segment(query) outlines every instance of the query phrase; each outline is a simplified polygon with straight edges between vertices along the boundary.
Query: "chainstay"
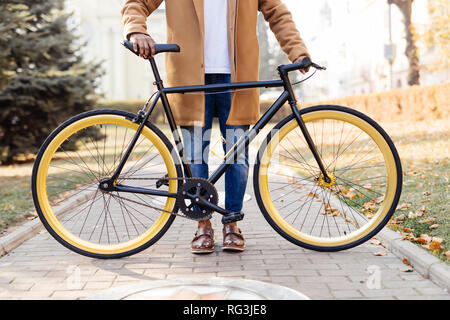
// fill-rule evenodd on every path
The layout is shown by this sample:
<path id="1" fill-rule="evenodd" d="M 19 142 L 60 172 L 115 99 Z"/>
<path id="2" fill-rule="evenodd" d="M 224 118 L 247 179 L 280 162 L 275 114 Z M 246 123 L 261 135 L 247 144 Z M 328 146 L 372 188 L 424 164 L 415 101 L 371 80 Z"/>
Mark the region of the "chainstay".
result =
<path id="1" fill-rule="evenodd" d="M 111 196 L 115 198 L 123 200 L 140 205 L 146 207 L 159 211 L 170 214 L 175 216 L 194 221 L 199 221 L 201 220 L 194 219 L 183 214 L 181 214 L 171 211 L 166 210 L 152 206 L 146 203 L 139 202 L 134 200 L 117 195 L 113 195 L 111 192 Z M 144 181 L 153 180 L 157 181 L 162 180 L 178 180 L 176 181 L 185 180 L 195 180 L 200 178 L 170 178 L 166 177 L 160 178 L 120 178 L 119 176 L 118 180 L 129 180 Z M 211 214 L 206 217 L 201 219 L 204 220 L 208 220 L 212 218 L 212 214 Z"/>
<path id="2" fill-rule="evenodd" d="M 173 215 L 194 221 L 199 221 L 199 220 L 191 218 L 182 214 L 177 213 L 172 211 L 173 212 L 170 211 L 155 207 L 148 204 L 146 204 L 127 198 L 117 195 L 115 195 L 111 194 L 112 197 L 115 198 L 123 200 L 140 205 L 146 207 L 159 211 Z M 201 219 L 203 220 L 207 220 L 213 217 L 210 214 L 208 217 Z"/>

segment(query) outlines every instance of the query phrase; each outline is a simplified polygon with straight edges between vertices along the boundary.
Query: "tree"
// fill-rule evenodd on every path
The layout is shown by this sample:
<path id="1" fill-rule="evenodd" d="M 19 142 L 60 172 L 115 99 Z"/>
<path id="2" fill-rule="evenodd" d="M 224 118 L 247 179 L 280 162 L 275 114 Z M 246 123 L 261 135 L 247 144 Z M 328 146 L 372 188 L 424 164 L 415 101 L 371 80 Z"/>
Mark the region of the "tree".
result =
<path id="1" fill-rule="evenodd" d="M 408 85 L 420 85 L 420 69 L 418 51 L 415 38 L 415 32 L 414 27 L 412 21 L 412 10 L 413 0 L 388 0 L 389 5 L 393 4 L 397 6 L 402 14 L 404 18 L 405 32 L 407 36 L 405 36 L 407 44 L 405 52 L 409 62 Z"/>
<path id="2" fill-rule="evenodd" d="M 278 45 L 274 46 L 270 41 L 268 33 L 270 30 L 262 14 L 258 14 L 258 36 L 260 47 L 260 79 L 264 80 L 268 80 L 278 76 L 276 69 L 279 65 L 289 63 L 289 62 L 286 56 Z"/>
<path id="3" fill-rule="evenodd" d="M 422 37 L 428 49 L 433 51 L 437 59 L 433 69 L 437 71 L 441 71 L 450 67 L 450 24 L 450 0 L 430 0 L 428 3 L 428 9 L 430 17 L 430 23 L 426 26 L 426 30 Z"/>
<path id="4" fill-rule="evenodd" d="M 262 80 L 279 79 L 279 76 L 277 72 L 277 66 L 284 64 L 289 64 L 290 62 L 288 58 L 281 48 L 279 44 L 274 40 L 272 44 L 268 33 L 270 29 L 262 14 L 258 14 L 258 36 L 260 47 L 260 79 Z M 293 81 L 297 80 L 300 75 L 293 73 L 290 76 Z M 261 92 L 266 92 L 272 89 L 261 89 Z"/>
<path id="5" fill-rule="evenodd" d="M 79 52 L 81 45 L 73 32 L 68 26 L 70 15 L 64 12 L 63 0 L 0 0 L 0 71 L 0 163 L 4 164 L 24 159 L 31 154 L 35 153 L 44 140 L 54 128 L 69 117 L 90 109 L 95 105 L 96 96 L 95 92 L 101 72 L 99 64 L 84 62 Z"/>

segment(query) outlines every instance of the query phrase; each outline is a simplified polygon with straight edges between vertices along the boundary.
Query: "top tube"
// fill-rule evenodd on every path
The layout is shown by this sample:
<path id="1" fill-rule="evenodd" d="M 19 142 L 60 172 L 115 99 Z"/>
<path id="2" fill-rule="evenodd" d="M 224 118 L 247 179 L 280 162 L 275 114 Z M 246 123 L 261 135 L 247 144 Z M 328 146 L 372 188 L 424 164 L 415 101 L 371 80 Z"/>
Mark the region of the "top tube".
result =
<path id="1" fill-rule="evenodd" d="M 207 92 L 219 90 L 230 90 L 243 89 L 260 88 L 264 88 L 283 87 L 284 85 L 283 80 L 272 80 L 270 81 L 243 82 L 239 83 L 230 83 L 220 84 L 206 85 L 186 86 L 165 88 L 161 91 L 167 94 L 183 93 L 196 92 Z"/>

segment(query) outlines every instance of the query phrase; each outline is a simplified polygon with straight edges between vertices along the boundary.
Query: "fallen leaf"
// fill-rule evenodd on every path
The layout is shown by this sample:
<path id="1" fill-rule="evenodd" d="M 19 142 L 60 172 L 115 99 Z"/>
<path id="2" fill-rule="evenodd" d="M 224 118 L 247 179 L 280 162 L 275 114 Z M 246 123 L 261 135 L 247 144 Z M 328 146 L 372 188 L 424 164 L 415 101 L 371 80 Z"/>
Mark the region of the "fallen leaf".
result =
<path id="1" fill-rule="evenodd" d="M 404 228 L 403 231 L 409 233 L 414 232 L 414 229 L 408 228 Z"/>
<path id="2" fill-rule="evenodd" d="M 440 245 L 443 241 L 443 238 L 438 237 L 434 237 L 433 236 L 432 241 L 438 242 Z"/>
<path id="3" fill-rule="evenodd" d="M 408 213 L 408 218 L 411 219 L 417 218 L 417 215 L 415 213 L 411 212 Z"/>
<path id="4" fill-rule="evenodd" d="M 432 238 L 427 234 L 421 234 L 419 238 L 418 237 L 417 242 L 423 243 L 427 243 L 431 242 Z"/>
<path id="5" fill-rule="evenodd" d="M 380 197 L 375 199 L 374 200 L 376 204 L 379 204 L 384 201 L 384 197 Z"/>
<path id="6" fill-rule="evenodd" d="M 386 252 L 382 251 L 378 252 L 376 252 L 372 255 L 377 256 L 386 256 L 387 255 Z"/>
<path id="7" fill-rule="evenodd" d="M 426 191 L 422 193 L 424 194 L 422 195 L 426 196 L 430 196 L 432 193 L 430 191 Z"/>
<path id="8" fill-rule="evenodd" d="M 439 224 L 434 224 L 430 226 L 429 229 L 432 230 L 439 228 Z"/>
<path id="9" fill-rule="evenodd" d="M 409 260 L 405 257 L 402 259 L 402 261 L 405 265 L 410 266 Z"/>
<path id="10" fill-rule="evenodd" d="M 409 265 L 405 267 L 401 267 L 400 266 L 399 271 L 404 272 L 413 272 L 414 270 L 415 269 L 411 266 Z"/>
<path id="11" fill-rule="evenodd" d="M 399 227 L 398 225 L 394 223 L 395 224 L 390 224 L 390 228 L 394 230 L 395 231 L 396 231 L 400 228 Z"/>
<path id="12" fill-rule="evenodd" d="M 402 215 L 400 215 L 394 219 L 398 220 L 396 221 L 403 221 L 407 218 L 406 217 L 403 213 Z"/>
<path id="13" fill-rule="evenodd" d="M 443 254 L 448 258 L 446 259 L 450 259 L 450 249 L 449 251 L 447 251 Z"/>
<path id="14" fill-rule="evenodd" d="M 402 211 L 409 209 L 411 206 L 412 205 L 408 203 L 404 203 L 399 206 L 399 210 L 403 210 Z"/>
<path id="15" fill-rule="evenodd" d="M 419 221 L 419 223 L 433 223 L 437 221 L 436 218 L 427 218 L 429 219 L 424 219 Z"/>
<path id="16" fill-rule="evenodd" d="M 423 206 L 420 210 L 416 211 L 415 214 L 418 218 L 419 217 L 423 216 L 426 212 L 427 211 L 425 206 Z"/>
<path id="17" fill-rule="evenodd" d="M 375 210 L 377 207 L 375 203 L 371 201 L 364 203 L 363 207 L 363 211 Z"/>
<path id="18" fill-rule="evenodd" d="M 415 241 L 417 240 L 412 233 L 406 233 L 408 234 L 403 235 L 402 240 L 406 240 Z"/>
<path id="19" fill-rule="evenodd" d="M 443 248 L 442 248 L 440 243 L 437 241 L 432 241 L 429 246 L 429 249 L 433 251 L 439 251 L 439 252 L 443 250 Z"/>
<path id="20" fill-rule="evenodd" d="M 356 194 L 352 192 L 347 192 L 349 193 L 345 194 L 345 198 L 346 196 L 347 198 L 352 200 L 356 198 L 357 196 Z"/>
<path id="21" fill-rule="evenodd" d="M 371 244 L 376 245 L 381 245 L 381 241 L 380 241 L 376 239 L 371 239 L 370 242 Z"/>

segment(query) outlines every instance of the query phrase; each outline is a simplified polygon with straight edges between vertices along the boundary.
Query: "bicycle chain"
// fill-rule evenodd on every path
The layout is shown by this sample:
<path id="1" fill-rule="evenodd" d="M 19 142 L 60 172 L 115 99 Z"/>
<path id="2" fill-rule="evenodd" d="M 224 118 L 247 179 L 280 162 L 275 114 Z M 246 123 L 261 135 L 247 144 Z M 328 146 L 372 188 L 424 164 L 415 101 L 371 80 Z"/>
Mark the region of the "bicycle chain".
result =
<path id="1" fill-rule="evenodd" d="M 176 213 L 172 211 L 168 211 L 160 208 L 154 207 L 146 203 L 146 204 L 133 200 L 116 195 L 110 194 L 115 198 L 116 198 L 124 200 L 146 207 L 159 211 L 190 220 L 198 222 L 199 220 L 189 217 L 183 214 Z M 183 180 L 195 180 L 200 178 L 170 178 L 166 177 L 160 178 L 120 178 L 119 176 L 118 180 L 136 180 L 140 181 L 149 180 L 157 180 L 155 181 L 164 180 L 178 180 L 176 181 Z M 203 220 L 208 220 L 212 218 L 212 213 L 204 218 L 201 219 Z"/>

